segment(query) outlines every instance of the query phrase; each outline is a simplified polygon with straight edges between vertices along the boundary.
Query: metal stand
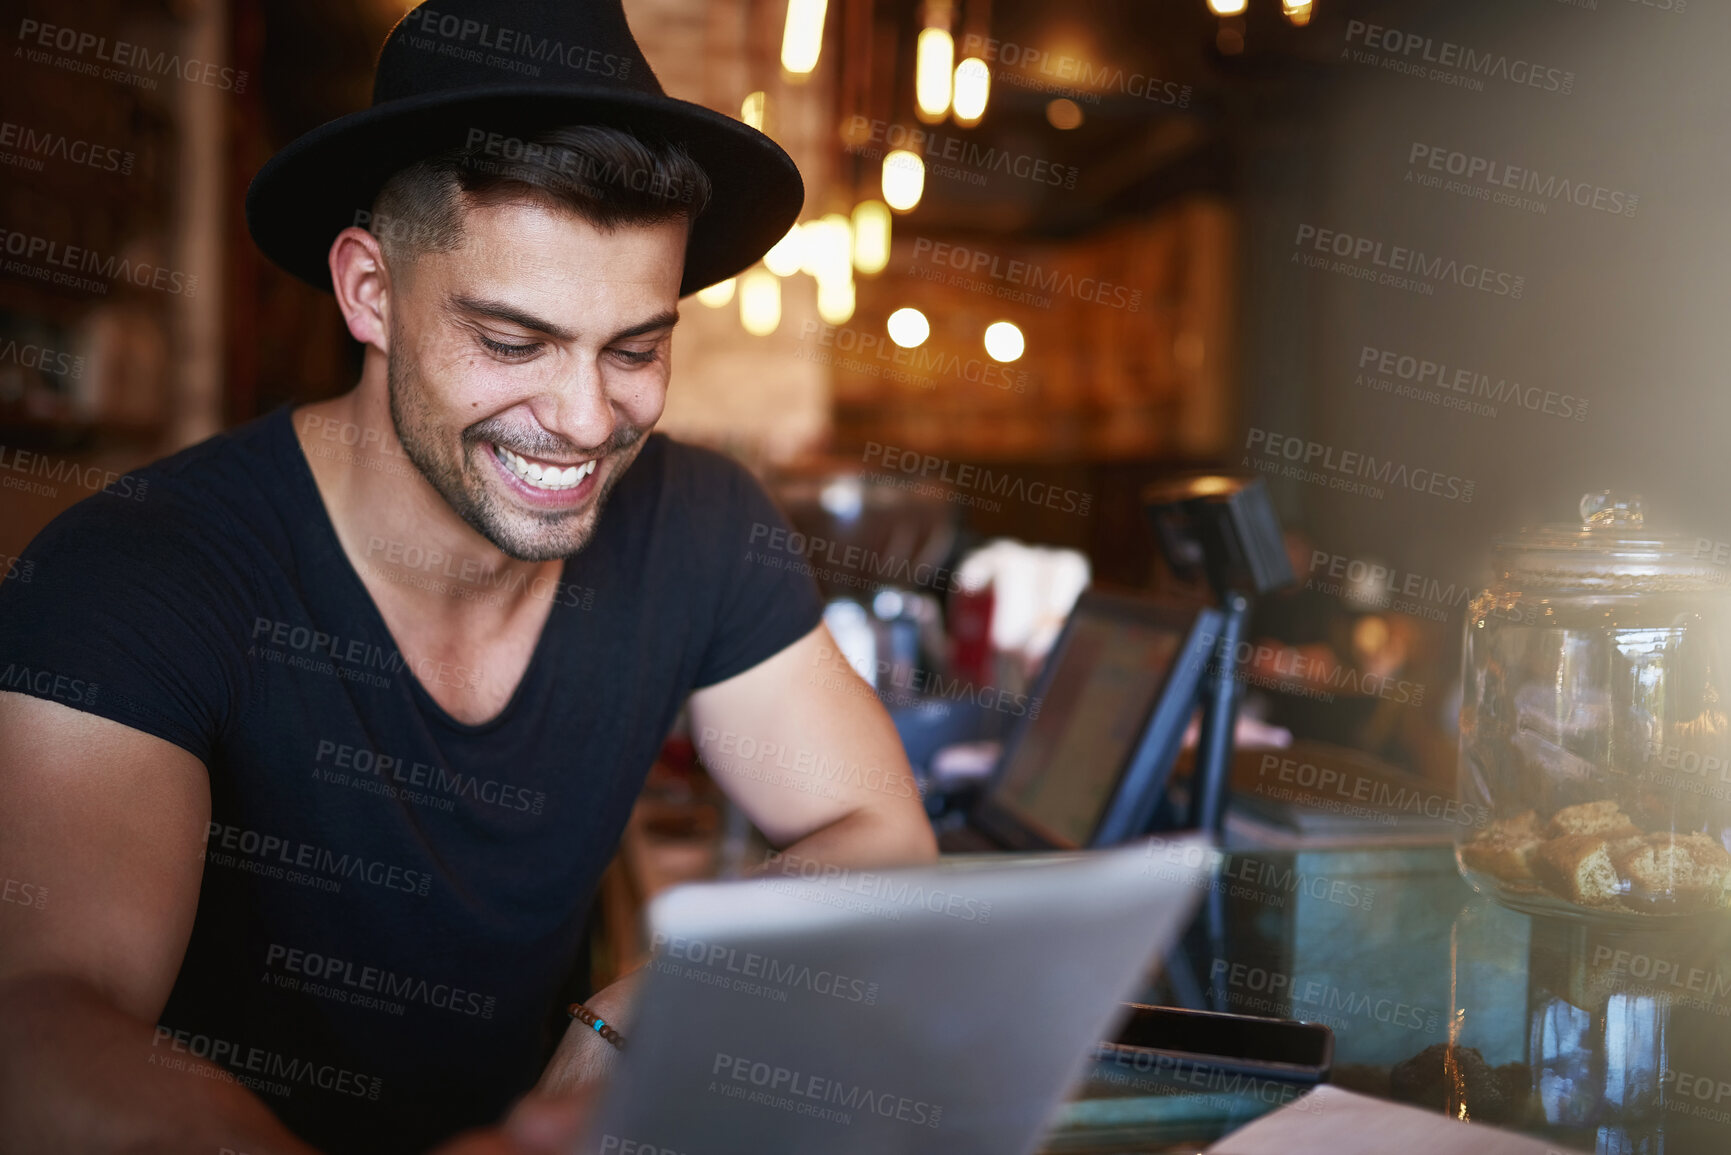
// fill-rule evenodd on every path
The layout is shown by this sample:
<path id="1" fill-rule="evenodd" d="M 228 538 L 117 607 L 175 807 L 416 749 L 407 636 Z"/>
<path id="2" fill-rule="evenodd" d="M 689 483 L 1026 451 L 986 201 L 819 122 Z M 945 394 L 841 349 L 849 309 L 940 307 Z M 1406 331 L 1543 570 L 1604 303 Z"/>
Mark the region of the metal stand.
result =
<path id="1" fill-rule="evenodd" d="M 1230 767 L 1239 697 L 1236 654 L 1247 625 L 1250 601 L 1243 594 L 1228 593 L 1222 599 L 1225 618 L 1211 670 L 1212 676 L 1201 689 L 1204 700 L 1186 827 L 1209 833 L 1218 842 L 1223 833 L 1225 811 L 1230 787 Z"/>

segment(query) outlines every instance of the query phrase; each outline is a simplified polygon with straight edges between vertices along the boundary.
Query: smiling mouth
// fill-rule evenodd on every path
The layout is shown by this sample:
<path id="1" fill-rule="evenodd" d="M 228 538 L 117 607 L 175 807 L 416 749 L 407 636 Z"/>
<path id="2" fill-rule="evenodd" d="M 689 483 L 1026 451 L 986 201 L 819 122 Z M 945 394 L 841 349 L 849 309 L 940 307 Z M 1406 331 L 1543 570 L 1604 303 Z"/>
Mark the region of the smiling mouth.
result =
<path id="1" fill-rule="evenodd" d="M 555 463 L 538 461 L 515 453 L 494 443 L 491 450 L 502 465 L 526 484 L 534 488 L 550 491 L 573 489 L 594 472 L 598 466 L 598 458 L 578 464 L 562 466 Z"/>

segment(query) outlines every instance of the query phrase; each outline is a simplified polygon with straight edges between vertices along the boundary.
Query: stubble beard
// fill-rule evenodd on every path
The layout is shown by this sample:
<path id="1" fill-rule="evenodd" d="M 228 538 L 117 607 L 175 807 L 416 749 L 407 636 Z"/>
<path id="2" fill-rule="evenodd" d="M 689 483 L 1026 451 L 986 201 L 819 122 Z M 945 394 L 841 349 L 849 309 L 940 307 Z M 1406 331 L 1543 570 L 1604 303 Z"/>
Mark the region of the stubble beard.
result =
<path id="1" fill-rule="evenodd" d="M 593 537 L 608 496 L 642 448 L 645 429 L 620 426 L 601 452 L 573 445 L 542 431 L 527 436 L 499 418 L 488 418 L 464 429 L 460 435 L 461 450 L 454 455 L 447 451 L 451 443 L 437 424 L 417 366 L 397 352 L 402 343 L 393 339 L 387 359 L 387 379 L 390 414 L 398 441 L 421 475 L 466 524 L 506 555 L 520 561 L 539 562 L 565 558 L 582 550 Z M 582 509 L 569 512 L 543 512 L 515 506 L 497 487 L 488 442 L 534 457 L 599 456 L 605 469 L 598 491 Z"/>

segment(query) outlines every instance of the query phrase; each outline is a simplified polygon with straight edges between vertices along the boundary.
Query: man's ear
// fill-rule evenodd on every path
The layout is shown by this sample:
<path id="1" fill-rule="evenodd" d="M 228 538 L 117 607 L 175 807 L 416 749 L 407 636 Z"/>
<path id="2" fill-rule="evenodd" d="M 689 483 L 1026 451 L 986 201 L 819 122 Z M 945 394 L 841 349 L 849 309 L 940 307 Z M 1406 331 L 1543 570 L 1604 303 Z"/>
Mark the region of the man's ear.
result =
<path id="1" fill-rule="evenodd" d="M 334 292 L 349 332 L 358 341 L 388 355 L 390 308 L 392 283 L 378 239 L 368 231 L 357 227 L 343 229 L 334 240 L 328 257 Z"/>

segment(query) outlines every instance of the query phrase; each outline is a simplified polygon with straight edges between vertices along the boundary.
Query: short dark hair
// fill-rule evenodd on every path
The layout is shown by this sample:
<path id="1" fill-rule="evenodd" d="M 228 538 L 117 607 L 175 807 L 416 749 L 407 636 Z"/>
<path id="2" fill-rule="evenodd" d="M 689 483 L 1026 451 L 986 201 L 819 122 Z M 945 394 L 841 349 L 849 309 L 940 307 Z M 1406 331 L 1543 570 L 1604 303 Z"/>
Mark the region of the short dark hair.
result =
<path id="1" fill-rule="evenodd" d="M 503 200 L 531 189 L 600 228 L 656 224 L 682 218 L 693 222 L 710 200 L 711 186 L 706 173 L 679 143 L 642 140 L 626 129 L 584 124 L 544 130 L 521 137 L 477 127 L 469 130 L 465 144 L 417 162 L 390 177 L 375 198 L 367 227 L 379 238 L 388 259 L 405 267 L 424 251 L 450 251 L 462 242 L 462 199 L 483 203 Z"/>

